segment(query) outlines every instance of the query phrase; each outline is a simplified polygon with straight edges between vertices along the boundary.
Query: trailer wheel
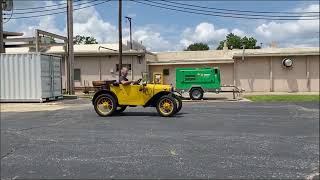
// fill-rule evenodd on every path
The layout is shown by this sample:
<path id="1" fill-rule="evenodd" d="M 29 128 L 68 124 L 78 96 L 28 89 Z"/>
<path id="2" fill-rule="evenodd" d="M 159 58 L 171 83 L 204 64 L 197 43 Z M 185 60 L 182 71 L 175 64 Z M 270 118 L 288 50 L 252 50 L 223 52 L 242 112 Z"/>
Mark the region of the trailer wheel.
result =
<path id="1" fill-rule="evenodd" d="M 203 91 L 201 88 L 192 88 L 189 93 L 190 98 L 194 100 L 201 100 L 203 97 L 204 92 Z"/>

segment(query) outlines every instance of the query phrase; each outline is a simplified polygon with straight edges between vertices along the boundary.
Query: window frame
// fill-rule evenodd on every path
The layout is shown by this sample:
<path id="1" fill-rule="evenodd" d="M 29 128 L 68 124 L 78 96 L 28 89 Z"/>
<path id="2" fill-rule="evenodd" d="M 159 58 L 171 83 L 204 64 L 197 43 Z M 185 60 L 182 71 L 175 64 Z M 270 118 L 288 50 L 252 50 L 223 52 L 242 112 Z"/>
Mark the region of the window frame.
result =
<path id="1" fill-rule="evenodd" d="M 74 81 L 79 82 L 81 81 L 81 69 L 79 68 L 74 68 L 74 78 L 73 76 L 74 80 Z M 76 79 L 76 70 L 80 71 L 79 72 L 79 79 Z"/>

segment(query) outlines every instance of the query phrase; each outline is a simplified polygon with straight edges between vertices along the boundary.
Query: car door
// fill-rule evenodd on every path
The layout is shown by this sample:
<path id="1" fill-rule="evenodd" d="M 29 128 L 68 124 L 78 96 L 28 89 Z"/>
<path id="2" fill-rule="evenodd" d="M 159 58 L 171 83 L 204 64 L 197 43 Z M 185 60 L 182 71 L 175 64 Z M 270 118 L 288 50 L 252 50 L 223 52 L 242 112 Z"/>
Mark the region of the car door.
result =
<path id="1" fill-rule="evenodd" d="M 123 96 L 121 104 L 126 105 L 144 105 L 145 103 L 146 95 L 142 89 L 143 88 L 142 85 L 120 85 L 120 89 L 122 93 Z"/>

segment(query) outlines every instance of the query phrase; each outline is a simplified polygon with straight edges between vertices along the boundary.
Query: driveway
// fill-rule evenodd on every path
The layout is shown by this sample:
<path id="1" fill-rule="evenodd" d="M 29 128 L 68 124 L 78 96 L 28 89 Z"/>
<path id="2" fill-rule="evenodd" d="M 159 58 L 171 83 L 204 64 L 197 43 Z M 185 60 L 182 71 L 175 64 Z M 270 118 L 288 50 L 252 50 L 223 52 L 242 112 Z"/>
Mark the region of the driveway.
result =
<path id="1" fill-rule="evenodd" d="M 163 118 L 158 116 L 154 108 L 130 108 L 120 115 L 106 118 L 98 117 L 89 101 L 79 99 L 80 103 L 73 101 L 66 101 L 61 109 L 20 112 L 1 112 L 1 179 L 22 178 L 36 179 L 44 178 L 191 178 L 311 178 L 318 171 L 319 161 L 319 103 L 263 103 L 241 102 L 233 103 L 229 102 L 191 102 L 185 103 L 181 113 L 172 118 Z"/>

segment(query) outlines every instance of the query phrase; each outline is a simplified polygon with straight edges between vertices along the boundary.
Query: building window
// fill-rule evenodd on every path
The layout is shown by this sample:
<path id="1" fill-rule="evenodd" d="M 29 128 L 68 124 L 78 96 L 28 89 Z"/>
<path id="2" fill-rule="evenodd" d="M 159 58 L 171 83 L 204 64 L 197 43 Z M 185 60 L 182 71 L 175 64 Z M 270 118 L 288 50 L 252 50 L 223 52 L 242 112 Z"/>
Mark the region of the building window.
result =
<path id="1" fill-rule="evenodd" d="M 168 76 L 169 74 L 169 69 L 163 69 L 163 74 L 164 76 Z"/>
<path id="2" fill-rule="evenodd" d="M 81 81 L 81 73 L 80 69 L 74 69 L 74 80 L 77 81 Z"/>
<path id="3" fill-rule="evenodd" d="M 126 67 L 130 72 L 131 69 L 131 64 L 122 64 L 122 67 Z M 116 64 L 116 71 L 119 72 L 119 64 Z"/>

